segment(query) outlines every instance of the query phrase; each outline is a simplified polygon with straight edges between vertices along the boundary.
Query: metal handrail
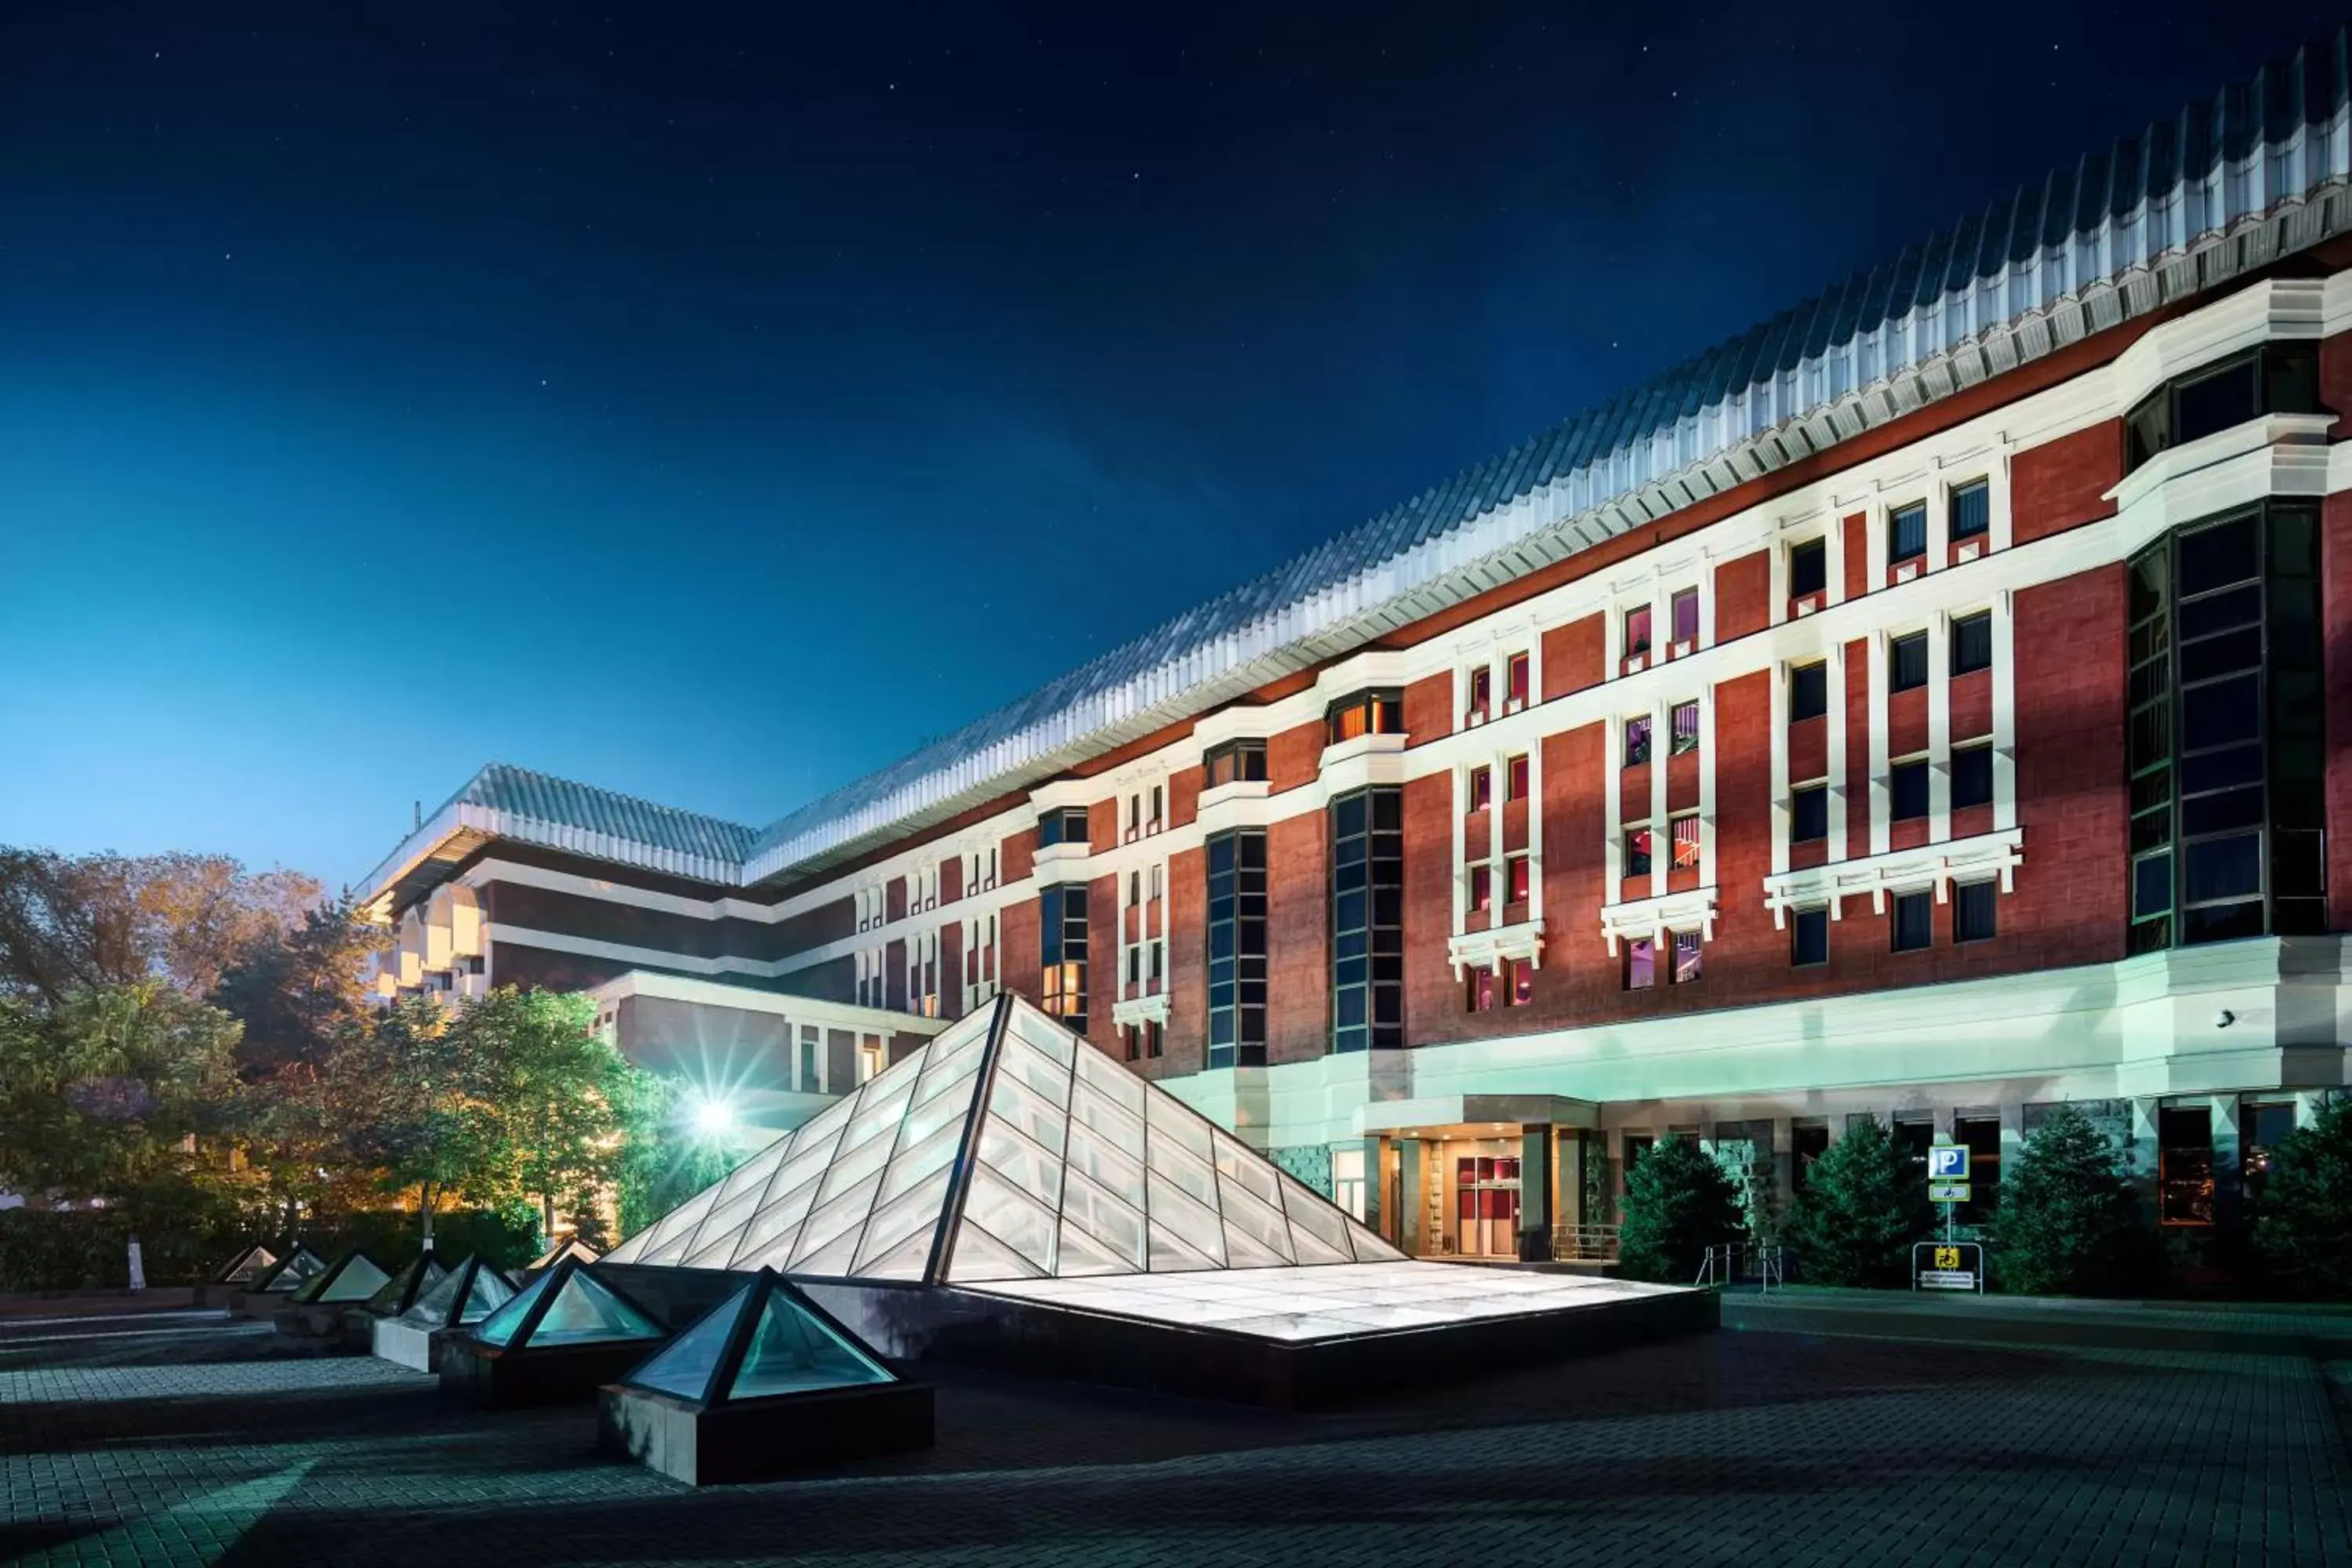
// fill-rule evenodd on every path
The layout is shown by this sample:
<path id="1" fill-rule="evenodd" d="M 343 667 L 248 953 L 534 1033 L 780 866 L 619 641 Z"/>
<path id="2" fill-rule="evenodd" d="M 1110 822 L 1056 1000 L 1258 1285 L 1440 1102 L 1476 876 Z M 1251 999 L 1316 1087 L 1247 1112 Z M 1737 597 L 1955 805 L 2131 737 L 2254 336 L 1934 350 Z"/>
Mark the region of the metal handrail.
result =
<path id="1" fill-rule="evenodd" d="M 1618 1257 L 1620 1227 L 1613 1225 L 1584 1225 L 1555 1224 L 1550 1230 L 1551 1258 L 1562 1261 L 1614 1261 Z"/>

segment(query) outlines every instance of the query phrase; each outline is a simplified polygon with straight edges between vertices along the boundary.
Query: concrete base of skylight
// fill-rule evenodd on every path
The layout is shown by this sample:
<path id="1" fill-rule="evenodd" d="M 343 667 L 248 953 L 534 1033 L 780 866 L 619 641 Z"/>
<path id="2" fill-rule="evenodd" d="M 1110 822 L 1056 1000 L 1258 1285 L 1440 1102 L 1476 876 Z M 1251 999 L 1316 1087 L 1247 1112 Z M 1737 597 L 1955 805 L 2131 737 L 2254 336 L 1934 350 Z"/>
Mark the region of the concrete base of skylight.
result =
<path id="1" fill-rule="evenodd" d="M 629 1458 L 688 1485 L 715 1485 L 766 1479 L 813 1468 L 930 1447 L 934 1440 L 932 1389 L 923 1384 L 892 1383 L 820 1390 L 709 1405 L 625 1384 L 607 1386 L 599 1391 L 599 1447 L 609 1455 Z"/>
<path id="2" fill-rule="evenodd" d="M 373 1320 L 368 1351 L 377 1357 L 419 1372 L 432 1373 L 438 1373 L 438 1342 L 449 1332 L 387 1318 Z"/>
<path id="3" fill-rule="evenodd" d="M 462 1330 L 443 1334 L 435 1358 L 442 1389 L 481 1407 L 499 1409 L 580 1402 L 593 1398 L 602 1385 L 620 1378 L 661 1348 L 661 1339 L 637 1339 L 571 1345 L 528 1345 L 517 1350 L 486 1344 Z"/>

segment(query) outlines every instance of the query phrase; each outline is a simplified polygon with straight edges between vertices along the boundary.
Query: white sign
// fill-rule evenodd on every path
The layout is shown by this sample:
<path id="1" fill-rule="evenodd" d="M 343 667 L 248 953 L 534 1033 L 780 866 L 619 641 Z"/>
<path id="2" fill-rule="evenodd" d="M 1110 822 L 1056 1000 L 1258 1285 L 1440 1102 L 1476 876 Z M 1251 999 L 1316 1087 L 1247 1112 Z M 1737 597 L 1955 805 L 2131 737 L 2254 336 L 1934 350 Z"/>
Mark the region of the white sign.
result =
<path id="1" fill-rule="evenodd" d="M 1971 1272 L 1965 1270 L 1923 1270 L 1916 1277 L 1918 1288 L 1930 1289 L 1957 1289 L 1973 1291 L 1977 1289 L 1976 1276 Z"/>
<path id="2" fill-rule="evenodd" d="M 1928 1178 L 1930 1182 L 1964 1182 L 1969 1179 L 1969 1149 L 1965 1145 L 1936 1144 L 1931 1146 L 1928 1155 Z"/>

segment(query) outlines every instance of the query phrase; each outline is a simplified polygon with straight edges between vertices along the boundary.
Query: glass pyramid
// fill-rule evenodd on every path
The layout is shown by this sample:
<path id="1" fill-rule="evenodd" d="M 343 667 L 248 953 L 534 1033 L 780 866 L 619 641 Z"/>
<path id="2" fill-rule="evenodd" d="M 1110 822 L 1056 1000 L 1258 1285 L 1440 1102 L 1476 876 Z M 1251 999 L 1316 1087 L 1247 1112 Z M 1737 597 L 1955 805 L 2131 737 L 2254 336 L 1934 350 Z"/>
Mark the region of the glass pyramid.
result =
<path id="1" fill-rule="evenodd" d="M 289 1300 L 300 1305 L 364 1302 L 389 1280 L 390 1276 L 364 1253 L 354 1248 L 341 1255 L 333 1262 L 297 1288 Z"/>
<path id="2" fill-rule="evenodd" d="M 564 1258 L 473 1327 L 473 1336 L 484 1343 L 513 1349 L 667 1337 L 667 1331 L 640 1310 L 586 1272 L 575 1258 Z"/>
<path id="3" fill-rule="evenodd" d="M 214 1282 L 219 1284 L 242 1284 L 276 1267 L 278 1259 L 275 1254 L 260 1244 L 253 1244 L 243 1250 L 215 1275 Z"/>
<path id="4" fill-rule="evenodd" d="M 394 1275 L 364 1302 L 365 1309 L 379 1315 L 397 1316 L 408 1310 L 421 1296 L 445 1278 L 446 1272 L 430 1251 L 424 1253 Z"/>
<path id="5" fill-rule="evenodd" d="M 400 1321 L 428 1329 L 469 1325 L 480 1321 L 516 1295 L 514 1288 L 499 1271 L 470 1255 L 453 1267 L 400 1315 Z"/>
<path id="6" fill-rule="evenodd" d="M 770 1268 L 789 1275 L 941 1283 L 1397 1260 L 1402 1255 L 1206 1118 L 1070 1033 L 1026 1001 L 1008 994 L 958 1023 L 616 1248 L 610 1261 L 742 1270 Z"/>
<path id="7" fill-rule="evenodd" d="M 565 1257 L 577 1258 L 583 1264 L 598 1261 L 599 1254 L 575 1238 L 568 1237 L 547 1250 L 527 1266 L 527 1271 L 534 1274 L 552 1267 L 555 1262 Z"/>
<path id="8" fill-rule="evenodd" d="M 763 1268 L 757 1278 L 680 1334 L 677 1339 L 623 1380 L 627 1384 L 706 1404 L 894 1382 L 898 1380 L 846 1331 L 773 1270 Z"/>
<path id="9" fill-rule="evenodd" d="M 274 1268 L 253 1277 L 250 1288 L 263 1293 L 290 1293 L 312 1277 L 324 1270 L 327 1265 L 305 1246 L 298 1243 L 292 1254 Z"/>

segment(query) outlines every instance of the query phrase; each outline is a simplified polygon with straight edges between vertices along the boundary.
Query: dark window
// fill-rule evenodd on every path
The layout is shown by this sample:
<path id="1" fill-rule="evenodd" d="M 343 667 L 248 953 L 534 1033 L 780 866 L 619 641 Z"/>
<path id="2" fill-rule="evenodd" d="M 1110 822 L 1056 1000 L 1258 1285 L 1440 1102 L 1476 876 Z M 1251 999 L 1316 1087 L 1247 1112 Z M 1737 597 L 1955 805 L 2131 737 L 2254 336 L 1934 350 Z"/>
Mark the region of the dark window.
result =
<path id="1" fill-rule="evenodd" d="M 1402 694 L 1399 689 L 1373 689 L 1333 701 L 1327 710 L 1328 744 L 1336 744 L 1367 734 L 1401 734 L 1404 733 Z"/>
<path id="2" fill-rule="evenodd" d="M 1826 1121 L 1800 1120 L 1793 1122 L 1790 1129 L 1791 1140 L 1790 1184 L 1792 1194 L 1801 1194 L 1808 1190 L 1813 1165 L 1827 1152 L 1829 1145 L 1829 1128 Z"/>
<path id="3" fill-rule="evenodd" d="M 1625 765 L 1629 767 L 1647 763 L 1650 759 L 1653 721 L 1647 716 L 1627 720 L 1624 728 Z"/>
<path id="4" fill-rule="evenodd" d="M 1934 896 L 1930 890 L 1895 895 L 1892 901 L 1891 926 L 1891 951 L 1905 952 L 1924 950 L 1932 946 Z"/>
<path id="5" fill-rule="evenodd" d="M 1654 1135 L 1627 1132 L 1622 1137 L 1622 1159 L 1624 1173 L 1629 1176 L 1654 1144 Z"/>
<path id="6" fill-rule="evenodd" d="M 2282 501 L 2178 530 L 2131 563 L 2127 747 L 2131 810 L 2131 951 L 2325 928 L 2320 657 L 2316 514 L 2308 503 Z"/>
<path id="7" fill-rule="evenodd" d="M 1630 877 L 1650 875 L 1652 868 L 1652 853 L 1654 836 L 1652 829 L 1645 826 L 1629 830 L 1625 836 L 1624 875 Z"/>
<path id="8" fill-rule="evenodd" d="M 1467 713 L 1483 718 L 1488 714 L 1491 694 L 1491 669 L 1481 666 L 1472 671 L 1470 677 Z"/>
<path id="9" fill-rule="evenodd" d="M 1529 783 L 1529 757 L 1524 754 L 1508 758 L 1506 763 L 1506 801 L 1524 800 L 1528 796 Z"/>
<path id="10" fill-rule="evenodd" d="M 1228 742 L 1211 748 L 1203 754 L 1204 787 L 1211 788 L 1235 782 L 1259 782 L 1267 779 L 1266 750 L 1264 739 L 1245 739 Z"/>
<path id="11" fill-rule="evenodd" d="M 1827 707 L 1827 662 L 1816 662 L 1792 668 L 1789 675 L 1790 720 L 1793 722 L 1825 715 Z"/>
<path id="12" fill-rule="evenodd" d="M 1990 526 L 1990 492 L 1987 481 L 1980 480 L 1954 489 L 1950 493 L 1949 538 L 1956 542 L 1988 533 Z"/>
<path id="13" fill-rule="evenodd" d="M 1696 640 L 1699 627 L 1699 596 L 1696 588 L 1678 591 L 1670 598 L 1670 614 L 1674 641 L 1678 643 Z"/>
<path id="14" fill-rule="evenodd" d="M 1267 975 L 1265 836 L 1263 829 L 1246 828 L 1212 835 L 1205 842 L 1206 891 L 1207 1063 L 1210 1068 L 1265 1065 Z"/>
<path id="15" fill-rule="evenodd" d="M 1828 824 L 1828 791 L 1825 783 L 1798 787 L 1792 794 L 1791 838 L 1793 842 L 1805 843 L 1826 838 Z"/>
<path id="16" fill-rule="evenodd" d="M 1926 632 L 1920 631 L 1893 639 L 1889 646 L 1888 665 L 1890 691 L 1902 692 L 1926 686 L 1928 679 L 1927 637 Z"/>
<path id="17" fill-rule="evenodd" d="M 2213 1198 L 2214 1189 L 2210 1110 L 2204 1107 L 2158 1109 L 2159 1169 L 2158 1173 L 2159 1220 L 2166 1225 L 2210 1225 L 2214 1218 Z"/>
<path id="18" fill-rule="evenodd" d="M 2241 1115 L 2243 1178 L 2248 1200 L 2258 1204 L 2273 1161 L 2273 1152 L 2295 1125 L 2295 1106 L 2290 1102 L 2242 1105 Z"/>
<path id="19" fill-rule="evenodd" d="M 1894 764 L 1891 773 L 1891 820 L 1899 822 L 1926 817 L 1929 812 L 1929 763 L 1925 758 Z"/>
<path id="20" fill-rule="evenodd" d="M 1829 912 L 1825 907 L 1792 910 L 1790 917 L 1790 962 L 1795 967 L 1826 963 L 1829 957 Z"/>
<path id="21" fill-rule="evenodd" d="M 1954 810 L 1990 805 L 1993 797 L 1993 755 L 1991 747 L 1987 744 L 1956 748 L 1952 753 L 1951 782 L 1951 805 Z"/>
<path id="22" fill-rule="evenodd" d="M 1403 992 L 1402 792 L 1397 785 L 1377 785 L 1343 795 L 1330 803 L 1332 944 L 1332 1047 L 1336 1051 L 1401 1047 L 1404 1044 Z"/>
<path id="23" fill-rule="evenodd" d="M 1956 677 L 1991 668 L 1992 657 L 1991 618 L 1989 612 L 1979 612 L 1954 619 L 1950 627 L 1950 674 Z"/>
<path id="24" fill-rule="evenodd" d="M 1040 894 L 1041 997 L 1044 1010 L 1083 1036 L 1087 1030 L 1087 889 L 1082 884 L 1051 888 Z"/>
<path id="25" fill-rule="evenodd" d="M 1824 541 L 1817 539 L 1790 546 L 1789 552 L 1790 595 L 1793 598 L 1801 598 L 1826 591 L 1826 552 Z"/>
<path id="26" fill-rule="evenodd" d="M 1528 699 L 1530 692 L 1530 656 L 1525 653 L 1509 656 L 1507 665 L 1507 702 L 1522 706 Z"/>
<path id="27" fill-rule="evenodd" d="M 1088 814 L 1086 809 L 1074 807 L 1047 811 L 1039 816 L 1038 843 L 1040 848 L 1065 844 L 1087 845 L 1088 841 Z"/>
<path id="28" fill-rule="evenodd" d="M 1966 942 L 1989 940 L 1996 935 L 1996 903 L 1997 883 L 1989 880 L 1957 885 L 1952 891 L 1955 942 Z"/>
<path id="29" fill-rule="evenodd" d="M 1927 508 L 1923 500 L 1891 511 L 1888 520 L 1889 563 L 1895 564 L 1924 555 L 1927 548 Z"/>
<path id="30" fill-rule="evenodd" d="M 1670 710 L 1671 752 L 1677 755 L 1696 752 L 1699 745 L 1699 705 L 1696 700 L 1676 705 Z"/>
<path id="31" fill-rule="evenodd" d="M 1658 982 L 1658 956 L 1655 943 L 1650 937 L 1629 939 L 1625 945 L 1624 989 L 1631 991 L 1653 988 Z"/>
<path id="32" fill-rule="evenodd" d="M 1954 1117 L 1952 1141 L 1969 1148 L 1969 1175 L 1971 1187 L 1970 1201 L 1956 1208 L 1955 1218 L 1964 1224 L 1986 1224 L 1997 1213 L 2001 1167 L 2000 1122 L 1996 1117 Z"/>
<path id="33" fill-rule="evenodd" d="M 2237 358 L 2195 371 L 2155 391 L 2127 416 L 2126 470 L 2134 469 L 2162 451 L 2242 424 L 2263 414 L 2319 412 L 2315 346 L 2308 342 L 2273 343 Z"/>

